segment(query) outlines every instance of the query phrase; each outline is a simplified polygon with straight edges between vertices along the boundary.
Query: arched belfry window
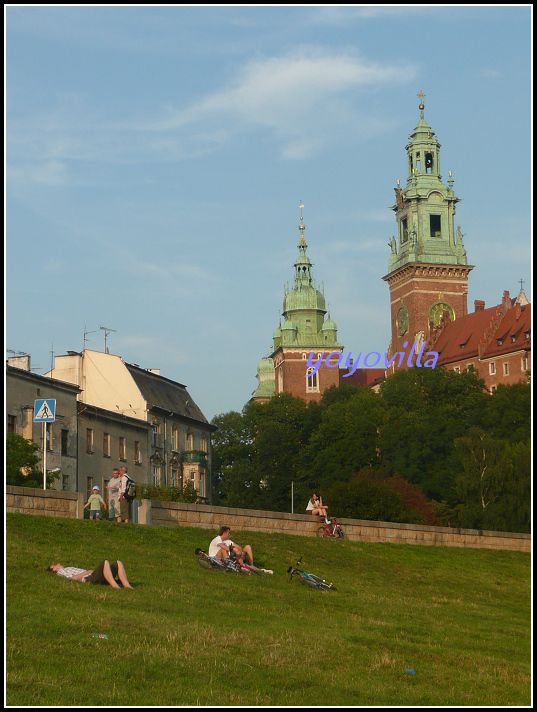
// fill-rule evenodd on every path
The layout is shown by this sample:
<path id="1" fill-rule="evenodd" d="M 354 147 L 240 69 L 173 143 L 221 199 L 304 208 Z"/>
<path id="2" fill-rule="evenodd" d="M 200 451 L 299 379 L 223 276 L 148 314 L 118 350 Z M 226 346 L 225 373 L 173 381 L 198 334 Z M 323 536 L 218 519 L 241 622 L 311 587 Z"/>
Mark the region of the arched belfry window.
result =
<path id="1" fill-rule="evenodd" d="M 406 217 L 401 220 L 401 232 L 400 239 L 402 245 L 408 241 L 408 230 L 407 219 Z"/>
<path id="2" fill-rule="evenodd" d="M 431 173 L 433 168 L 433 155 L 431 152 L 427 152 L 426 154 L 425 152 L 425 163 L 426 173 Z"/>

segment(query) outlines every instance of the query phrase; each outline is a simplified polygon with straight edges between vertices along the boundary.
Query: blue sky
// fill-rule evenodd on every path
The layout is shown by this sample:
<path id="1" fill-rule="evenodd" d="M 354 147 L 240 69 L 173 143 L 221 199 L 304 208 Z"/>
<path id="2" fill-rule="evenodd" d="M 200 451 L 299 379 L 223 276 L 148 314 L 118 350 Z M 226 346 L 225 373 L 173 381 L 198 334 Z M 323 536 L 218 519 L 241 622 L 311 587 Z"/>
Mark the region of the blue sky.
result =
<path id="1" fill-rule="evenodd" d="M 516 295 L 521 278 L 531 299 L 531 10 L 528 6 L 142 7 L 10 7 L 5 10 L 6 28 L 6 349 L 29 352 L 40 374 L 49 370 L 52 356 L 83 348 L 86 328 L 88 349 L 104 350 L 104 327 L 109 327 L 108 351 L 185 384 L 206 416 L 242 408 L 257 385 L 257 362 L 269 352 L 282 308 L 283 284 L 293 280 L 301 200 L 314 278 L 321 283 L 345 351 L 385 351 L 390 338 L 389 291 L 382 278 L 386 273 L 395 221 L 391 210 L 397 178 L 406 185 L 406 139 L 419 119 L 417 91 L 425 92 L 425 117 L 439 138 L 444 183 L 451 169 L 469 263 L 476 266 L 470 276 L 468 303 L 484 298 L 488 307 L 500 302 L 504 288 Z"/>

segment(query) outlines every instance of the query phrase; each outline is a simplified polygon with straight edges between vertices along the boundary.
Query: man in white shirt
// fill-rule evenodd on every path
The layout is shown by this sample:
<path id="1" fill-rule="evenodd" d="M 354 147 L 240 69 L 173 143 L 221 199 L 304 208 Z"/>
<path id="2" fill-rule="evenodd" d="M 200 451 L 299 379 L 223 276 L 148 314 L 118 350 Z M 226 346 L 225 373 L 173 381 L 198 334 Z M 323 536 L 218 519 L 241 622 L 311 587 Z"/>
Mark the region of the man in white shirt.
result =
<path id="1" fill-rule="evenodd" d="M 253 553 L 250 545 L 246 545 L 242 547 L 235 543 L 229 538 L 230 532 L 230 528 L 226 526 L 222 526 L 219 531 L 219 534 L 210 542 L 208 555 L 223 559 L 228 559 L 230 547 L 231 547 L 239 563 L 243 565 L 246 563 L 252 568 L 256 568 L 253 563 Z M 259 569 L 265 573 L 272 573 L 272 571 L 267 569 Z M 247 556 L 250 563 L 244 561 Z"/>

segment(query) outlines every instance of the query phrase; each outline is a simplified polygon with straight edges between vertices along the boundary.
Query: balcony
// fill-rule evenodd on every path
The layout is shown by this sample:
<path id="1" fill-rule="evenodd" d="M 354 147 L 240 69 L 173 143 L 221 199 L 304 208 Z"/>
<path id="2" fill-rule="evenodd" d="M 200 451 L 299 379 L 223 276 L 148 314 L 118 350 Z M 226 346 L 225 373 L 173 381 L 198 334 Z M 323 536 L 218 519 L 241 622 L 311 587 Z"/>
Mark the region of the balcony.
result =
<path id="1" fill-rule="evenodd" d="M 207 465 L 207 453 L 203 451 L 199 450 L 192 450 L 188 451 L 183 451 L 182 456 L 183 463 L 199 463 L 203 465 Z"/>

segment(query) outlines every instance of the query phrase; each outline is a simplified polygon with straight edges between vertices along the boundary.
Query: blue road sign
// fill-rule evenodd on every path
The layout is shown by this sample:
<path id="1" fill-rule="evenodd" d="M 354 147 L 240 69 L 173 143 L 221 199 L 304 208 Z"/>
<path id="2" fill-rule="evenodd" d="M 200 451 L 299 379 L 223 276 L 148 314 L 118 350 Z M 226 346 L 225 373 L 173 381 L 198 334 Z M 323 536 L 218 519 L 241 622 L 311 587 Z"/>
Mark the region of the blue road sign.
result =
<path id="1" fill-rule="evenodd" d="M 36 399 L 34 406 L 34 422 L 51 422 L 55 421 L 56 399 Z"/>

